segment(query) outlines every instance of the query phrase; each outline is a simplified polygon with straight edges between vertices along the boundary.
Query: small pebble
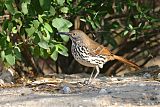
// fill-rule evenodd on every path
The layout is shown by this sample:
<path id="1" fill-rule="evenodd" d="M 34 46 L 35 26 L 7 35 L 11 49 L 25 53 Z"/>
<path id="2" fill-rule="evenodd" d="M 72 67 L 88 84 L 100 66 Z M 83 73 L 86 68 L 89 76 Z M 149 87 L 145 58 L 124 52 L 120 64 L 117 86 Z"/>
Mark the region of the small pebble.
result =
<path id="1" fill-rule="evenodd" d="M 3 79 L 0 79 L 0 84 L 4 84 L 5 83 Z"/>
<path id="2" fill-rule="evenodd" d="M 112 81 L 117 81 L 118 79 L 114 77 L 115 78 L 111 78 Z"/>
<path id="3" fill-rule="evenodd" d="M 106 89 L 102 88 L 99 92 L 100 94 L 107 93 Z"/>
<path id="4" fill-rule="evenodd" d="M 160 79 L 160 73 L 158 73 L 157 78 Z"/>
<path id="5" fill-rule="evenodd" d="M 62 92 L 65 94 L 71 93 L 71 91 L 70 87 L 66 86 L 65 85 L 62 89 Z"/>
<path id="6" fill-rule="evenodd" d="M 98 78 L 102 81 L 108 81 L 108 78 L 106 77 L 100 77 Z"/>
<path id="7" fill-rule="evenodd" d="M 146 84 L 142 83 L 140 84 L 138 85 L 143 87 L 144 86 L 146 86 Z"/>
<path id="8" fill-rule="evenodd" d="M 150 78 L 151 78 L 151 74 L 147 73 L 146 73 L 142 76 L 147 79 Z"/>
<path id="9" fill-rule="evenodd" d="M 86 85 L 90 84 L 90 81 L 89 80 L 85 80 L 83 84 Z"/>

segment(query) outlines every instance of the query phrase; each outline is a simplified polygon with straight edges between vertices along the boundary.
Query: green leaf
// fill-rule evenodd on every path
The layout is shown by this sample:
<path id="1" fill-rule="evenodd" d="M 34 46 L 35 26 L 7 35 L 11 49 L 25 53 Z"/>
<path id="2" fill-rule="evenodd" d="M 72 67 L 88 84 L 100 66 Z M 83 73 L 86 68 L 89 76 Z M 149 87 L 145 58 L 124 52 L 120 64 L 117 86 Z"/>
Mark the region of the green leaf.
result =
<path id="1" fill-rule="evenodd" d="M 16 56 L 12 55 L 12 52 L 11 54 L 5 55 L 5 58 L 8 64 L 13 65 L 15 64 L 15 57 Z"/>
<path id="2" fill-rule="evenodd" d="M 68 42 L 69 40 L 69 36 L 65 35 L 61 35 L 63 34 L 60 35 L 64 42 Z M 59 31 L 61 32 L 69 32 L 69 29 L 68 28 L 64 28 Z"/>
<path id="3" fill-rule="evenodd" d="M 52 20 L 52 26 L 56 28 L 57 28 L 58 31 L 60 31 L 65 28 L 70 28 L 72 25 L 73 24 L 69 21 L 65 19 L 61 18 L 56 18 Z"/>
<path id="4" fill-rule="evenodd" d="M 34 7 L 31 9 L 34 9 L 30 11 L 36 11 L 36 14 L 43 14 L 43 11 L 44 13 L 42 6 L 41 8 L 39 0 L 31 0 L 31 5 L 33 5 L 29 7 Z M 48 0 L 46 0 L 46 1 L 47 1 Z"/>
<path id="5" fill-rule="evenodd" d="M 87 20 L 91 25 L 93 29 L 96 29 L 97 28 L 94 21 L 92 20 L 90 16 L 89 17 L 88 15 Z"/>
<path id="6" fill-rule="evenodd" d="M 63 6 L 64 2 L 66 1 L 64 0 L 57 0 L 57 3 L 61 6 Z"/>
<path id="7" fill-rule="evenodd" d="M 116 21 L 114 21 L 112 24 L 113 29 L 114 28 L 116 28 L 120 27 L 120 24 Z"/>
<path id="8" fill-rule="evenodd" d="M 32 36 L 36 30 L 33 26 L 33 25 L 29 28 L 25 28 L 26 33 L 27 31 L 28 36 Z"/>
<path id="9" fill-rule="evenodd" d="M 72 0 L 66 0 L 67 3 L 70 4 L 72 3 Z"/>
<path id="10" fill-rule="evenodd" d="M 51 27 L 48 23 L 44 23 L 44 27 L 47 29 L 45 30 L 48 30 L 51 34 L 53 31 Z"/>
<path id="11" fill-rule="evenodd" d="M 85 22 L 86 22 L 86 19 L 81 18 L 80 21 Z"/>
<path id="12" fill-rule="evenodd" d="M 38 39 L 34 41 L 39 42 L 40 42 L 41 39 L 43 39 L 43 35 L 42 32 L 38 31 L 40 32 L 35 33 L 34 36 L 35 34 L 35 39 Z"/>
<path id="13" fill-rule="evenodd" d="M 13 27 L 12 30 L 12 32 L 16 34 L 17 32 L 17 31 L 16 27 Z"/>
<path id="14" fill-rule="evenodd" d="M 133 31 L 129 34 L 131 35 L 136 34 L 136 30 L 131 30 Z"/>
<path id="15" fill-rule="evenodd" d="M 43 22 L 42 15 L 38 15 L 38 19 L 42 24 Z"/>
<path id="16" fill-rule="evenodd" d="M 5 58 L 5 52 L 3 51 L 1 51 L 1 56 L 3 62 Z"/>
<path id="17" fill-rule="evenodd" d="M 44 11 L 48 11 L 50 8 L 51 4 L 51 0 L 39 0 L 39 2 L 41 7 Z"/>
<path id="18" fill-rule="evenodd" d="M 142 25 L 142 23 L 139 23 L 138 27 L 141 27 Z"/>
<path id="19" fill-rule="evenodd" d="M 8 31 L 11 32 L 13 27 L 13 23 L 11 22 L 9 22 L 8 25 Z"/>
<path id="20" fill-rule="evenodd" d="M 54 16 L 56 13 L 56 11 L 54 7 L 52 6 L 51 6 L 49 11 L 52 16 Z"/>
<path id="21" fill-rule="evenodd" d="M 44 27 L 45 35 L 43 35 L 43 39 L 46 41 L 49 41 L 50 39 L 50 35 L 47 29 L 45 28 Z"/>
<path id="22" fill-rule="evenodd" d="M 50 57 L 49 56 L 46 49 L 40 48 L 40 56 L 42 56 L 44 58 Z"/>
<path id="23" fill-rule="evenodd" d="M 41 48 L 45 49 L 49 49 L 49 46 L 47 42 L 43 40 L 38 43 L 38 44 Z"/>
<path id="24" fill-rule="evenodd" d="M 68 27 L 69 29 L 72 25 L 73 24 L 69 21 L 65 19 L 61 18 L 56 18 L 52 20 L 52 26 L 56 28 L 57 28 L 58 31 L 63 32 L 68 32 L 69 31 Z M 69 40 L 69 37 L 65 35 L 60 35 L 62 39 L 66 42 Z"/>
<path id="25" fill-rule="evenodd" d="M 7 37 L 6 41 L 10 42 L 10 38 L 8 34 Z"/>
<path id="26" fill-rule="evenodd" d="M 14 49 L 14 51 L 16 59 L 21 60 L 21 53 L 20 48 L 16 46 Z"/>
<path id="27" fill-rule="evenodd" d="M 124 36 L 128 34 L 128 33 L 127 29 L 126 32 L 125 30 L 123 34 Z"/>
<path id="28" fill-rule="evenodd" d="M 41 47 L 38 46 L 34 47 L 34 55 L 37 57 L 39 57 L 40 53 L 40 48 Z"/>
<path id="29" fill-rule="evenodd" d="M 9 20 L 4 20 L 3 24 L 2 25 L 2 29 L 5 30 L 9 27 L 8 26 Z"/>
<path id="30" fill-rule="evenodd" d="M 64 46 L 62 44 L 59 44 L 55 46 L 58 47 L 58 53 L 62 54 L 60 55 L 68 56 L 68 49 Z"/>
<path id="31" fill-rule="evenodd" d="M 8 11 L 13 15 L 15 12 L 15 7 L 14 9 L 12 2 L 13 4 L 13 0 L 6 0 L 5 5 Z"/>
<path id="32" fill-rule="evenodd" d="M 37 14 L 37 13 L 35 9 L 36 6 L 32 5 L 31 6 L 32 2 L 29 6 L 28 4 L 28 15 L 33 17 L 38 15 Z M 33 1 L 34 0 L 30 1 L 33 2 Z"/>
<path id="33" fill-rule="evenodd" d="M 129 23 L 129 27 L 132 31 L 133 27 L 131 24 L 130 25 Z"/>
<path id="34" fill-rule="evenodd" d="M 54 61 L 56 61 L 58 57 L 58 53 L 55 49 L 50 56 Z"/>
<path id="35" fill-rule="evenodd" d="M 28 14 L 28 6 L 27 8 L 28 3 L 27 2 L 23 2 L 21 5 L 22 11 L 24 14 Z"/>
<path id="36" fill-rule="evenodd" d="M 64 42 L 68 42 L 69 40 L 69 36 L 65 35 L 60 35 Z"/>
<path id="37" fill-rule="evenodd" d="M 38 28 L 40 24 L 38 20 L 33 20 L 33 22 L 32 22 L 35 28 L 35 29 L 39 29 Z"/>
<path id="38" fill-rule="evenodd" d="M 17 24 L 18 26 L 19 24 L 18 28 L 20 29 L 21 28 L 23 23 L 21 19 L 15 19 L 15 20 Z"/>
<path id="39" fill-rule="evenodd" d="M 68 13 L 69 8 L 67 7 L 62 7 L 61 10 L 62 13 Z"/>
<path id="40" fill-rule="evenodd" d="M 4 36 L 0 39 L 0 48 L 6 48 L 7 44 L 6 42 L 7 40 L 7 36 L 6 35 Z"/>

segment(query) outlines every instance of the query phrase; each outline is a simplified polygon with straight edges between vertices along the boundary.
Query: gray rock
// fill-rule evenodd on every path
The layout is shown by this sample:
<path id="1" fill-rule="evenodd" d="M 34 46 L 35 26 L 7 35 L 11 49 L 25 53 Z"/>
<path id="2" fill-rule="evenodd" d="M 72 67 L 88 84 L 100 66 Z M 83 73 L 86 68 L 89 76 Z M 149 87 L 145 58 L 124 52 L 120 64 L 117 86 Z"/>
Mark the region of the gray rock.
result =
<path id="1" fill-rule="evenodd" d="M 67 94 L 71 93 L 71 91 L 70 87 L 66 86 L 63 86 L 62 91 L 61 89 L 62 93 Z"/>

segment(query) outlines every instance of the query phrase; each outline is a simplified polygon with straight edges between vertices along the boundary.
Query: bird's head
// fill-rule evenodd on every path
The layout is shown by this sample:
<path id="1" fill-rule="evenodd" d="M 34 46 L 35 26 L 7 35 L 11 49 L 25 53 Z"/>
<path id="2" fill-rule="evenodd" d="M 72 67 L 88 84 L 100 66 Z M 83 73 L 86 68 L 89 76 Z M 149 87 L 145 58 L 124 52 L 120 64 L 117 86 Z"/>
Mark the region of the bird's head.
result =
<path id="1" fill-rule="evenodd" d="M 58 34 L 68 35 L 73 42 L 78 42 L 81 41 L 79 42 L 84 41 L 81 39 L 85 39 L 85 36 L 87 36 L 83 31 L 79 30 L 73 30 L 69 32 L 58 32 Z"/>

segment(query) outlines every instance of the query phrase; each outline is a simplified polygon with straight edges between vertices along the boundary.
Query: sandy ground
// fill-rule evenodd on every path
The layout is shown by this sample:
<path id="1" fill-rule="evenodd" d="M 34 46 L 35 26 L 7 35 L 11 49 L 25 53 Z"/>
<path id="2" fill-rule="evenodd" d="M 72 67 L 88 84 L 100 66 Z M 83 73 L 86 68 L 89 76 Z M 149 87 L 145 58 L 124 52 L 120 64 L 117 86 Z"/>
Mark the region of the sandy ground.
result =
<path id="1" fill-rule="evenodd" d="M 90 85 L 84 85 L 82 81 L 83 81 L 88 78 L 76 78 L 79 77 L 74 75 L 75 78 L 68 77 L 68 79 L 62 79 L 63 81 L 62 82 L 60 78 L 56 85 L 55 79 L 51 83 L 51 78 L 40 79 L 41 83 L 37 78 L 37 81 L 32 82 L 30 85 L 18 87 L 10 88 L 0 88 L 0 107 L 134 107 L 138 106 L 149 107 L 160 107 L 160 84 L 159 80 L 147 79 L 143 77 L 131 76 L 133 77 L 99 77 Z"/>

